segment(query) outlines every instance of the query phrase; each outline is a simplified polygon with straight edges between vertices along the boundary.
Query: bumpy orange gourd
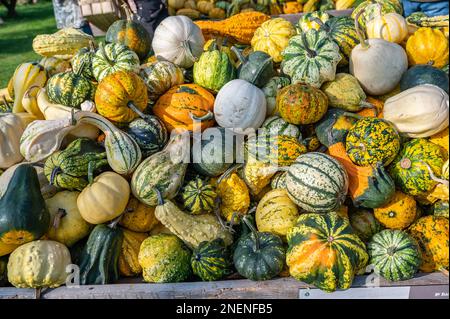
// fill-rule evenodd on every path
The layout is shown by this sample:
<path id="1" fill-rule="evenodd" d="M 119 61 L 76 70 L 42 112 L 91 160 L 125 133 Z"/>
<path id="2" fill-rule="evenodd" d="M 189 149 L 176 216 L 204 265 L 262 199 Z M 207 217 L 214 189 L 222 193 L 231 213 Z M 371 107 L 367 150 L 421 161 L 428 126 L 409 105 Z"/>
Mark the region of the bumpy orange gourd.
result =
<path id="1" fill-rule="evenodd" d="M 172 88 L 159 98 L 156 104 L 153 108 L 153 113 L 163 121 L 169 131 L 176 129 L 181 130 L 185 129 L 191 131 L 194 129 L 194 124 L 196 121 L 200 127 L 201 124 L 201 131 L 214 125 L 213 116 L 214 96 L 207 90 L 195 84 L 183 84 Z"/>
<path id="2" fill-rule="evenodd" d="M 385 205 L 381 207 L 374 209 L 374 214 L 376 219 L 384 226 L 390 229 L 405 229 L 413 223 L 417 216 L 416 202 L 412 196 L 403 193 L 397 190 L 394 195 L 389 202 Z"/>
<path id="3" fill-rule="evenodd" d="M 418 243 L 418 246 L 422 256 L 422 263 L 419 269 L 424 272 L 429 272 L 438 271 L 449 267 L 449 221 L 446 217 L 425 216 L 416 221 L 409 229 L 409 233 L 415 238 Z"/>
<path id="4" fill-rule="evenodd" d="M 250 44 L 253 35 L 257 28 L 261 26 L 262 23 L 270 19 L 270 17 L 260 12 L 253 11 L 249 12 L 242 12 L 224 20 L 218 21 L 197 21 L 194 23 L 201 28 L 205 40 L 220 36 L 233 38 L 238 42 L 245 44 Z"/>
<path id="5" fill-rule="evenodd" d="M 299 2 L 295 1 L 288 1 L 283 4 L 283 13 L 286 14 L 294 14 L 302 12 L 303 6 Z"/>
<path id="6" fill-rule="evenodd" d="M 449 63 L 449 43 L 443 32 L 439 30 L 430 28 L 420 28 L 407 40 L 406 49 L 410 66 L 411 65 L 424 64 L 429 64 L 437 68 L 441 68 Z"/>
<path id="7" fill-rule="evenodd" d="M 147 106 L 148 99 L 147 88 L 144 81 L 135 73 L 127 71 L 119 71 L 106 76 L 98 85 L 95 96 L 95 102 L 98 113 L 111 121 L 119 123 L 128 123 L 138 117 L 137 113 L 133 111 L 133 107 L 137 108 L 139 111 L 143 111 Z"/>

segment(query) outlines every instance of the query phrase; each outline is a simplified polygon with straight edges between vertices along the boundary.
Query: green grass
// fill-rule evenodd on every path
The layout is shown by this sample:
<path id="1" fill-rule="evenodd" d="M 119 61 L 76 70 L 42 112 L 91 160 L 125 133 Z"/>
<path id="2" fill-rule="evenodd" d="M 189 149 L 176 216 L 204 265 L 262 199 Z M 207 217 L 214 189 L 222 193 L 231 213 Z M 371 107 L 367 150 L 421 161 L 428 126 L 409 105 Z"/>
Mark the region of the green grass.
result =
<path id="1" fill-rule="evenodd" d="M 0 26 L 0 88 L 5 87 L 9 79 L 13 74 L 15 69 L 20 63 L 39 60 L 42 58 L 32 50 L 32 42 L 34 37 L 38 34 L 52 33 L 57 31 L 53 8 L 51 1 L 40 1 L 38 4 L 32 5 L 17 6 L 18 18 L 6 19 L 6 9 L 0 6 L 0 13 L 5 23 Z"/>

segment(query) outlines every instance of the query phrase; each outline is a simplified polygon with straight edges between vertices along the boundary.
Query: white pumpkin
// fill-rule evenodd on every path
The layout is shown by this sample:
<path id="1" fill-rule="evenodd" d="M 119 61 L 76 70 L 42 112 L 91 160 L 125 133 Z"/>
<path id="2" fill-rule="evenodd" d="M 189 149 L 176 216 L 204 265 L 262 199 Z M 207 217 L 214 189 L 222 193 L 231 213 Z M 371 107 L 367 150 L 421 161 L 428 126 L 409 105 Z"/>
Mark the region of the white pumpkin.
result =
<path id="1" fill-rule="evenodd" d="M 371 39 L 362 41 L 352 50 L 350 58 L 350 73 L 357 78 L 365 92 L 370 95 L 382 95 L 391 92 L 398 84 L 403 74 L 408 69 L 408 59 L 405 51 L 400 45 L 381 39 Z"/>
<path id="2" fill-rule="evenodd" d="M 449 97 L 447 93 L 439 87 L 429 84 L 424 84 L 406 90 L 386 100 L 384 105 L 383 114 L 385 119 L 393 123 L 398 131 L 412 138 L 419 138 L 428 137 L 438 133 L 448 127 L 449 115 Z"/>
<path id="3" fill-rule="evenodd" d="M 20 139 L 27 125 L 35 118 L 32 115 L 23 117 L 18 113 L 13 114 L 11 113 L 0 113 L 0 168 L 8 168 L 13 165 L 23 160 L 23 157 L 20 152 Z"/>
<path id="4" fill-rule="evenodd" d="M 155 30 L 152 45 L 154 53 L 158 60 L 167 60 L 183 68 L 189 68 L 193 66 L 202 53 L 204 44 L 205 41 L 201 30 L 192 20 L 185 16 L 170 16 L 163 20 Z"/>
<path id="5" fill-rule="evenodd" d="M 214 114 L 216 122 L 222 127 L 240 129 L 244 130 L 248 128 L 258 129 L 262 125 L 265 119 L 267 110 L 265 96 L 261 89 L 246 81 L 240 79 L 236 79 L 229 82 L 221 88 L 216 97 L 214 105 Z"/>
<path id="6" fill-rule="evenodd" d="M 366 31 L 369 38 L 380 38 L 390 42 L 398 43 L 402 43 L 408 34 L 408 26 L 405 19 L 402 15 L 395 13 L 388 13 L 383 15 L 379 15 L 373 19 L 368 22 L 366 26 Z"/>

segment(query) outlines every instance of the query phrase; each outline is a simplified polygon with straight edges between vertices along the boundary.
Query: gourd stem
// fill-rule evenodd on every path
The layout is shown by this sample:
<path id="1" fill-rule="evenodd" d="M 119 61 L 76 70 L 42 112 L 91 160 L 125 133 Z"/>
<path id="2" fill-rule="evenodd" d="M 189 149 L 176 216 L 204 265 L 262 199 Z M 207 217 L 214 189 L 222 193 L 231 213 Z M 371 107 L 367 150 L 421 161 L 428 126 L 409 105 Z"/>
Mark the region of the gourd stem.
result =
<path id="1" fill-rule="evenodd" d="M 217 185 L 219 185 L 223 180 L 227 178 L 235 171 L 243 166 L 243 164 L 238 164 L 234 165 L 229 168 L 221 175 L 217 181 Z"/>
<path id="2" fill-rule="evenodd" d="M 194 121 L 207 121 L 213 119 L 214 115 L 213 112 L 209 111 L 208 112 L 208 113 L 202 116 L 198 116 L 194 115 L 191 111 L 189 114 L 190 118 Z"/>
<path id="3" fill-rule="evenodd" d="M 31 86 L 25 91 L 24 96 L 24 97 L 29 98 L 30 98 L 30 91 L 35 88 L 41 88 L 41 87 L 37 85 L 33 85 Z"/>
<path id="4" fill-rule="evenodd" d="M 50 185 L 54 185 L 54 182 L 57 175 L 62 171 L 60 167 L 58 166 L 54 168 L 53 169 L 51 173 L 50 180 Z"/>
<path id="5" fill-rule="evenodd" d="M 102 42 L 99 44 L 99 48 L 101 53 L 103 57 L 110 66 L 113 66 L 114 65 L 112 61 L 110 61 L 110 60 L 106 54 L 103 43 Z"/>
<path id="6" fill-rule="evenodd" d="M 369 44 L 364 35 L 364 33 L 359 22 L 359 19 L 361 15 L 365 13 L 365 9 L 364 9 L 357 13 L 357 14 L 355 17 L 355 29 L 361 45 L 363 49 L 367 49 L 370 47 Z"/>
<path id="7" fill-rule="evenodd" d="M 245 215 L 242 220 L 243 220 L 246 225 L 251 231 L 255 238 L 255 251 L 259 251 L 260 249 L 260 242 L 258 232 L 251 223 L 251 222 L 248 221 L 248 215 Z"/>
<path id="8" fill-rule="evenodd" d="M 328 25 L 324 24 L 322 20 L 316 17 L 310 17 L 309 20 L 316 23 L 328 33 L 330 32 L 330 27 Z"/>
<path id="9" fill-rule="evenodd" d="M 95 167 L 94 169 L 94 164 L 96 164 L 92 161 L 91 160 L 88 164 L 88 182 L 90 186 L 93 182 L 94 178 L 93 174 Z"/>
<path id="10" fill-rule="evenodd" d="M 309 46 L 307 41 L 306 34 L 304 33 L 302 33 L 301 36 L 302 43 L 304 47 L 307 52 L 308 56 L 311 58 L 313 58 L 317 56 L 317 53 L 309 48 Z"/>
<path id="11" fill-rule="evenodd" d="M 147 117 L 134 103 L 133 101 L 129 101 L 127 104 L 127 108 L 128 107 L 140 117 L 144 119 Z"/>
<path id="12" fill-rule="evenodd" d="M 208 49 L 209 53 L 210 52 L 217 50 L 218 50 L 218 46 L 216 41 L 213 41 L 213 42 L 209 48 Z"/>
<path id="13" fill-rule="evenodd" d="M 361 100 L 360 105 L 362 108 L 367 108 L 372 109 L 375 113 L 376 118 L 379 114 L 378 109 L 373 104 L 366 101 L 362 101 Z"/>
<path id="14" fill-rule="evenodd" d="M 111 221 L 111 222 L 108 226 L 109 228 L 114 229 L 115 229 L 117 225 L 120 221 L 122 218 L 124 214 L 124 212 L 122 212 L 118 217 Z"/>
<path id="15" fill-rule="evenodd" d="M 247 60 L 239 50 L 234 46 L 231 47 L 232 53 L 233 51 L 241 63 L 242 64 L 244 64 Z"/>
<path id="16" fill-rule="evenodd" d="M 56 230 L 57 229 L 58 229 L 60 225 L 61 219 L 67 215 L 67 214 L 66 210 L 62 208 L 58 208 L 58 210 L 54 218 L 52 227 Z"/>
<path id="17" fill-rule="evenodd" d="M 94 41 L 90 40 L 89 43 L 89 48 L 91 53 L 95 53 L 95 45 Z"/>
<path id="18" fill-rule="evenodd" d="M 223 229 L 231 233 L 234 233 L 234 231 L 231 226 L 227 226 L 222 219 L 220 215 L 220 209 L 221 199 L 220 197 L 216 197 L 214 204 L 215 204 L 214 213 L 219 223 Z M 233 215 L 234 217 L 234 212 Z M 232 218 L 233 220 L 233 217 Z"/>
<path id="19" fill-rule="evenodd" d="M 156 193 L 158 201 L 158 205 L 160 206 L 164 205 L 164 199 L 162 195 L 160 190 L 156 187 L 154 187 L 154 190 Z"/>
<path id="20" fill-rule="evenodd" d="M 438 183 L 443 184 L 448 187 L 449 187 L 449 181 L 448 181 L 444 179 L 439 178 L 435 175 L 430 166 L 426 162 L 422 161 L 420 162 L 425 165 L 427 168 L 431 179 Z"/>

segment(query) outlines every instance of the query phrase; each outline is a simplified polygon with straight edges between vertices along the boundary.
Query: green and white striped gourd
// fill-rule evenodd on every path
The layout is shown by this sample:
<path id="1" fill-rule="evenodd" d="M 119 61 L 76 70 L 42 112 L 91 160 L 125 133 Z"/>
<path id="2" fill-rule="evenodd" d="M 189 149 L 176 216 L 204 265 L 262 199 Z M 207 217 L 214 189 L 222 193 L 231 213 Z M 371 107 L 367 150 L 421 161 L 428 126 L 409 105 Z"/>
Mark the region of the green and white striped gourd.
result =
<path id="1" fill-rule="evenodd" d="M 348 176 L 346 171 L 342 164 L 332 157 L 323 153 L 311 152 L 299 156 L 293 164 L 287 169 L 286 184 L 288 194 L 292 201 L 307 212 L 321 213 L 325 212 L 329 212 L 339 208 L 344 201 L 348 190 Z"/>
<path id="2" fill-rule="evenodd" d="M 217 195 L 213 186 L 206 181 L 200 178 L 201 177 L 197 177 L 185 185 L 183 190 L 181 194 L 181 198 L 184 206 L 186 210 L 195 215 L 205 213 L 209 213 L 213 211 L 215 202 Z"/>
<path id="3" fill-rule="evenodd" d="M 299 127 L 295 125 L 289 123 L 279 116 L 272 116 L 268 118 L 263 122 L 262 127 L 266 132 L 267 134 L 272 136 L 285 135 L 294 137 L 301 140 L 301 133 Z"/>

